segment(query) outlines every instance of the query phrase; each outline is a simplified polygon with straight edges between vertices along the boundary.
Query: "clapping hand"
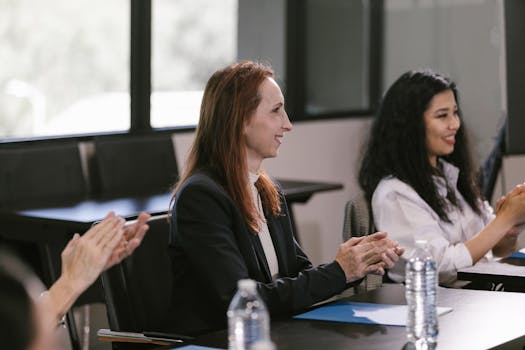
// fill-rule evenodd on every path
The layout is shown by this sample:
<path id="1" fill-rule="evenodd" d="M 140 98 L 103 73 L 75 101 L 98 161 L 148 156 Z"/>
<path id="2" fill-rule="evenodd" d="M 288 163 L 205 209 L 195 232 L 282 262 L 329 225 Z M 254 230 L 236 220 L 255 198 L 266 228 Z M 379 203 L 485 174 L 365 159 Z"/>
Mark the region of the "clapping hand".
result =
<path id="1" fill-rule="evenodd" d="M 369 273 L 383 275 L 386 268 L 392 268 L 404 251 L 404 248 L 399 247 L 398 243 L 387 238 L 387 234 L 383 232 L 378 232 L 371 235 L 360 237 L 354 237 L 341 244 L 335 260 L 339 263 L 345 274 L 348 283 L 363 277 Z"/>
<path id="2" fill-rule="evenodd" d="M 111 255 L 107 261 L 105 267 L 107 269 L 113 266 L 132 254 L 135 249 L 139 246 L 146 232 L 148 231 L 149 227 L 146 223 L 151 216 L 143 211 L 138 217 L 135 223 L 129 226 L 124 226 L 122 238 L 119 243 L 114 249 Z"/>

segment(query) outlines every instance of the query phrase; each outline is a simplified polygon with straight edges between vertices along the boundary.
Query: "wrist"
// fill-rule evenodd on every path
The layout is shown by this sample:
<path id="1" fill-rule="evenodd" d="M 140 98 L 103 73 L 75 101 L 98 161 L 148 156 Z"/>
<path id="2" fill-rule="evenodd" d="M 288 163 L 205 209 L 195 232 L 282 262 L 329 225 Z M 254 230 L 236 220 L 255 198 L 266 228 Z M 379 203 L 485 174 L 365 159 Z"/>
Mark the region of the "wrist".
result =
<path id="1" fill-rule="evenodd" d="M 493 221 L 493 225 L 495 225 L 498 229 L 499 230 L 505 232 L 505 233 L 512 229 L 515 225 L 515 223 L 516 219 L 506 212 L 501 212 L 500 214 L 496 215 L 496 216 Z"/>
<path id="2" fill-rule="evenodd" d="M 58 323 L 62 319 L 67 312 L 73 305 L 77 298 L 79 297 L 83 290 L 82 287 L 77 284 L 73 281 L 64 276 L 60 276 L 60 278 L 52 285 L 47 294 L 47 298 L 51 307 Z"/>

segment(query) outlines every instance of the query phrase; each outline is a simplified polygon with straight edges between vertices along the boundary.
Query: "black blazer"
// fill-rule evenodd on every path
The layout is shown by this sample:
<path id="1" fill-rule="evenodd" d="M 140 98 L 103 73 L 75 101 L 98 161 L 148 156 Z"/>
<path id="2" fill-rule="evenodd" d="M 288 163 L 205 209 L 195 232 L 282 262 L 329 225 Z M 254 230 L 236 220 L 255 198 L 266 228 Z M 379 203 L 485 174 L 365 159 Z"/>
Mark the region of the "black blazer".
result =
<path id="1" fill-rule="evenodd" d="M 226 327 L 226 312 L 230 302 L 237 289 L 237 281 L 246 278 L 258 281 L 258 291 L 265 302 L 272 317 L 282 314 L 290 314 L 343 291 L 346 287 L 344 272 L 336 261 L 314 268 L 294 239 L 288 210 L 281 194 L 282 216 L 266 218 L 278 261 L 280 279 L 272 281 L 263 249 L 258 235 L 251 233 L 245 224 L 241 212 L 223 188 L 208 174 L 201 172 L 193 175 L 183 184 L 174 201 L 172 209 L 170 236 L 171 241 L 169 250 L 174 273 L 173 284 L 173 295 L 168 328 L 173 331 L 189 334 L 197 334 Z"/>

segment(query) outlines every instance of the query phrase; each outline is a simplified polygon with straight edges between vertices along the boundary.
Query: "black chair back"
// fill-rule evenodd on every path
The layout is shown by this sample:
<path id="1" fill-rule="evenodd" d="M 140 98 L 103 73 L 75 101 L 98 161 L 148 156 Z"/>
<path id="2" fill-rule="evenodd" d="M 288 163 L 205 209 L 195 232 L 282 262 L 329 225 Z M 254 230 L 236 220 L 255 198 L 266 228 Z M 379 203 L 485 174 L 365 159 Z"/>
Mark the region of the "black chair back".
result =
<path id="1" fill-rule="evenodd" d="M 77 143 L 71 142 L 58 145 L 34 145 L 0 149 L 0 207 L 24 206 L 29 205 L 36 206 L 44 202 L 48 205 L 55 200 L 85 198 L 87 191 L 87 187 L 83 172 Z"/>
<path id="2" fill-rule="evenodd" d="M 95 139 L 95 166 L 98 170 L 99 183 L 93 183 L 94 188 L 98 185 L 100 193 L 105 196 L 147 194 L 168 191 L 177 179 L 178 169 L 171 134 L 156 134 L 154 135 L 132 135 L 101 137 Z"/>
<path id="3" fill-rule="evenodd" d="M 171 299 L 172 279 L 171 263 L 168 254 L 169 223 L 166 215 L 152 217 L 148 223 L 150 227 L 141 244 L 132 255 L 117 265 L 102 274 L 102 279 L 110 328 L 114 331 L 139 332 L 160 330 L 165 322 Z"/>

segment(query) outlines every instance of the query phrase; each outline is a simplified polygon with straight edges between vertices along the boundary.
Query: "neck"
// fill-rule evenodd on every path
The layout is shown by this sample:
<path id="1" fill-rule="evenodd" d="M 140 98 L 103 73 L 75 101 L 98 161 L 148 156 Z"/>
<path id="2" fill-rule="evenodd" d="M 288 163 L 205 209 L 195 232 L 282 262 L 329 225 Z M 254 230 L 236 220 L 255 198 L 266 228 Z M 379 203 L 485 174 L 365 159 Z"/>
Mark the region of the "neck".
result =
<path id="1" fill-rule="evenodd" d="M 437 168 L 437 156 L 430 156 L 429 159 L 430 164 L 433 168 Z"/>
<path id="2" fill-rule="evenodd" d="M 248 171 L 254 174 L 256 174 L 258 173 L 262 163 L 262 160 L 260 159 L 255 159 L 251 157 L 250 158 L 248 155 L 247 162 Z"/>

